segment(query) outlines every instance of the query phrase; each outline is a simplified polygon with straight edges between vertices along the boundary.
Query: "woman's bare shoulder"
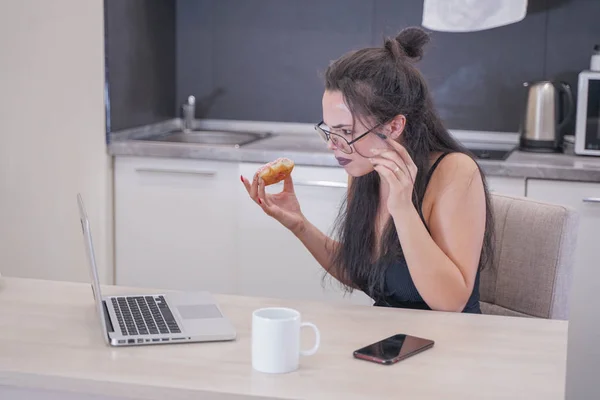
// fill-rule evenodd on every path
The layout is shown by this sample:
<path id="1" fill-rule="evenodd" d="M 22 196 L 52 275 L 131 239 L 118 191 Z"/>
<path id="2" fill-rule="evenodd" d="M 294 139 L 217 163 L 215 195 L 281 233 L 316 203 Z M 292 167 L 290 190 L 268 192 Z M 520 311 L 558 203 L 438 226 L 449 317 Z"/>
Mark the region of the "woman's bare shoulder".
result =
<path id="1" fill-rule="evenodd" d="M 472 180 L 474 176 L 479 175 L 479 167 L 475 160 L 470 156 L 464 153 L 459 152 L 455 152 L 449 154 L 442 159 L 433 174 L 430 183 L 435 184 L 440 184 L 444 185 L 463 180 L 463 179 Z"/>
<path id="2" fill-rule="evenodd" d="M 444 196 L 450 193 L 460 196 L 469 193 L 479 193 L 483 194 L 483 182 L 478 165 L 475 160 L 468 155 L 460 152 L 456 152 L 447 155 L 440 161 L 431 178 L 427 188 L 423 204 L 425 210 L 430 210 L 433 205 Z"/>

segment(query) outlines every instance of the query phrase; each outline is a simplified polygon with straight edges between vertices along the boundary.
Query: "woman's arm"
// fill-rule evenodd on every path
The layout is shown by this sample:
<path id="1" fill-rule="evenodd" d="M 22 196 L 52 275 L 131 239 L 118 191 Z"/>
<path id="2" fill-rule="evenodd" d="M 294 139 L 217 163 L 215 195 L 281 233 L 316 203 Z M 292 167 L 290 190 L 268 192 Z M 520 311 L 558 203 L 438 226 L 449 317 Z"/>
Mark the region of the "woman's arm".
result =
<path id="1" fill-rule="evenodd" d="M 395 142 L 396 155 L 386 151 L 374 159 L 375 168 L 391 187 L 387 203 L 389 212 L 393 219 L 412 279 L 418 291 L 430 308 L 443 311 L 462 311 L 472 291 L 479 263 L 485 228 L 486 216 L 486 204 L 483 183 L 477 166 L 471 158 L 462 154 L 451 154 L 441 162 L 427 190 L 432 205 L 428 220 L 429 233 L 411 201 L 412 181 L 409 177 L 416 175 L 416 168 L 405 149 Z"/>
<path id="2" fill-rule="evenodd" d="M 477 271 L 483 242 L 486 218 L 486 204 L 482 179 L 475 163 L 467 155 L 455 154 L 447 157 L 440 165 L 436 181 L 430 183 L 430 194 L 434 198 L 428 221 L 431 236 L 414 207 L 399 209 L 393 217 L 411 276 L 417 289 L 431 309 L 462 312 L 472 292 Z M 448 172 L 442 171 L 444 162 Z"/>

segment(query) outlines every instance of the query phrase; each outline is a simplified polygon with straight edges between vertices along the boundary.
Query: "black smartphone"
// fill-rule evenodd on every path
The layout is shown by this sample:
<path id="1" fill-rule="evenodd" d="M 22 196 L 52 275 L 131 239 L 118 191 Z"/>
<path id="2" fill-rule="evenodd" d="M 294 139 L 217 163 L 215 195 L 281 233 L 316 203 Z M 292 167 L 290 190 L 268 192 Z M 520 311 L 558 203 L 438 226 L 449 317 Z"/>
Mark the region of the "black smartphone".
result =
<path id="1" fill-rule="evenodd" d="M 404 334 L 397 334 L 357 350 L 353 354 L 355 358 L 361 359 L 387 365 L 393 364 L 430 348 L 434 346 L 434 341 L 422 338 Z"/>

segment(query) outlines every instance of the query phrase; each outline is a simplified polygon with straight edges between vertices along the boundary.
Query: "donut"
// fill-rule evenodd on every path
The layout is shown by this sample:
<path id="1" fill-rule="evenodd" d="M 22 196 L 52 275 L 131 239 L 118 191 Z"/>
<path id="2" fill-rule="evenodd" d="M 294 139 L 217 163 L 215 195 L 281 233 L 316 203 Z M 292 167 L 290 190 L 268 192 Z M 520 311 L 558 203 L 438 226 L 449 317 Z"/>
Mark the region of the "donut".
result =
<path id="1" fill-rule="evenodd" d="M 279 158 L 260 167 L 257 172 L 257 177 L 263 179 L 265 186 L 271 185 L 279 182 L 283 180 L 288 177 L 291 173 L 294 167 L 294 162 L 287 158 Z"/>

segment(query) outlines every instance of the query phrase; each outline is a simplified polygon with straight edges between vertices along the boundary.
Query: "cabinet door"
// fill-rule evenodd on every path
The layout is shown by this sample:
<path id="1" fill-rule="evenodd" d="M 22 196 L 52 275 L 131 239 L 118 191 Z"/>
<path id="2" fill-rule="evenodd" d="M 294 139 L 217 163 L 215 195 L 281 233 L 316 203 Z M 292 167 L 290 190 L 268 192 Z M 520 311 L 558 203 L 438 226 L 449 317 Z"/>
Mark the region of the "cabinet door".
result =
<path id="1" fill-rule="evenodd" d="M 240 268 L 239 282 L 241 294 L 272 297 L 336 301 L 348 301 L 360 304 L 372 304 L 371 299 L 359 290 L 350 295 L 345 295 L 334 278 L 329 277 L 323 282 L 323 269 L 299 240 L 290 232 L 275 220 L 265 214 L 249 197 L 245 189 L 240 188 L 239 264 Z M 296 193 L 305 217 L 325 234 L 330 234 L 342 200 L 346 194 L 347 176 L 342 168 L 312 167 L 296 166 L 293 173 Z M 240 171 L 248 180 L 252 178 L 260 164 L 247 163 L 241 165 Z M 267 192 L 274 193 L 282 190 L 282 183 L 267 187 Z"/>
<path id="2" fill-rule="evenodd" d="M 575 208 L 579 213 L 579 229 L 578 233 L 574 275 L 572 285 L 570 289 L 570 305 L 566 376 L 567 386 L 567 394 L 573 393 L 579 385 L 592 384 L 595 375 L 592 371 L 598 371 L 600 353 L 596 347 L 600 325 L 600 320 L 598 294 L 600 290 L 600 272 L 597 249 L 600 232 L 600 183 L 591 183 L 537 180 L 530 179 L 527 183 L 528 196 L 538 200 L 561 204 Z"/>
<path id="3" fill-rule="evenodd" d="M 235 268 L 236 197 L 239 180 L 237 163 L 216 162 L 210 161 L 141 157 L 115 157 L 115 237 L 116 281 L 117 285 L 126 285 L 188 290 L 207 290 L 217 293 L 233 293 L 235 289 Z"/>
<path id="4" fill-rule="evenodd" d="M 511 196 L 521 197 L 525 197 L 526 192 L 525 188 L 526 186 L 526 182 L 524 178 L 507 177 L 497 176 L 486 176 L 489 191 L 494 193 L 506 195 Z"/>
<path id="5" fill-rule="evenodd" d="M 579 212 L 579 223 L 580 225 L 578 233 L 576 257 L 576 266 L 585 268 L 593 266 L 597 264 L 598 254 L 595 250 L 600 236 L 600 184 L 594 183 L 529 179 L 527 182 L 527 197 L 542 201 L 570 206 Z"/>

